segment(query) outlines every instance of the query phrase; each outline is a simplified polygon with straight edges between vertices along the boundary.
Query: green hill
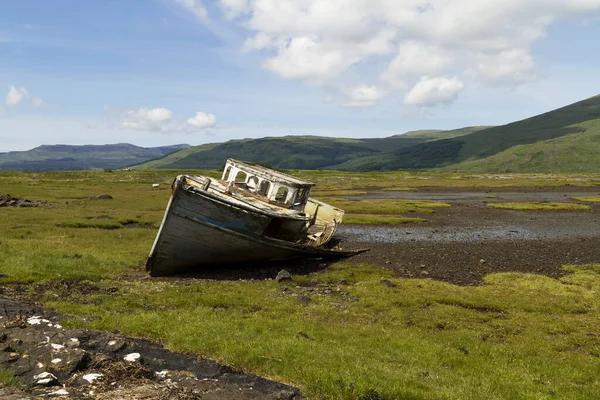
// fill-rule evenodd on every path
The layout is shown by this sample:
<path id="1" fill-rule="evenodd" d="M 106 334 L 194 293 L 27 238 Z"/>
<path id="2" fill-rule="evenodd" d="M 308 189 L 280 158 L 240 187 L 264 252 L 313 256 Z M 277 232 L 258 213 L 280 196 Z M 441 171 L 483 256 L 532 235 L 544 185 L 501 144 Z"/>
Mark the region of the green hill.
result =
<path id="1" fill-rule="evenodd" d="M 491 126 L 472 126 L 458 129 L 450 130 L 422 130 L 410 131 L 404 134 L 392 136 L 397 137 L 402 136 L 412 138 L 420 138 L 432 140 L 447 139 L 466 135 L 485 129 L 493 127 Z"/>
<path id="2" fill-rule="evenodd" d="M 0 153 L 0 170 L 21 170 L 30 171 L 63 170 L 106 169 L 116 169 L 158 158 L 162 158 L 166 155 L 190 147 L 184 144 L 149 148 L 140 147 L 124 143 L 119 144 L 71 146 L 72 145 L 43 145 L 27 151 L 19 151 Z"/>
<path id="3" fill-rule="evenodd" d="M 578 131 L 567 135 L 526 145 L 515 146 L 492 156 L 478 160 L 466 161 L 446 167 L 447 171 L 468 172 L 476 172 L 483 171 L 491 173 L 537 172 L 544 173 L 572 173 L 595 172 L 600 171 L 600 118 L 574 125 Z"/>
<path id="4" fill-rule="evenodd" d="M 589 151 L 581 146 L 595 148 L 597 122 L 600 117 L 600 96 L 596 96 L 559 109 L 530 118 L 505 125 L 484 129 L 459 137 L 431 141 L 406 148 L 393 150 L 376 159 L 369 157 L 354 160 L 331 168 L 345 170 L 375 170 L 424 169 L 446 167 L 450 170 L 466 169 L 471 171 L 488 172 L 499 168 L 516 172 L 550 171 L 543 166 L 550 162 L 557 171 L 583 171 L 585 165 L 592 169 L 596 160 L 587 160 Z M 555 158 L 553 162 L 551 152 L 564 154 L 559 158 Z M 582 155 L 576 159 L 574 153 Z M 495 156 L 488 162 L 483 160 Z"/>
<path id="5" fill-rule="evenodd" d="M 379 139 L 346 139 L 310 136 L 288 136 L 284 137 L 271 137 L 256 139 L 233 140 L 223 143 L 215 143 L 192 147 L 172 154 L 162 159 L 135 166 L 134 168 L 205 169 L 220 168 L 229 157 L 252 162 L 266 162 L 276 168 L 295 169 L 321 169 L 331 165 L 339 164 L 354 158 L 378 154 L 391 148 L 401 148 L 413 146 L 428 140 L 423 138 L 415 138 L 395 137 Z"/>
<path id="6" fill-rule="evenodd" d="M 228 157 L 254 162 L 267 162 L 276 168 L 293 169 L 321 169 L 368 157 L 378 158 L 390 151 L 404 149 L 423 143 L 441 138 L 454 137 L 471 133 L 485 127 L 470 127 L 449 131 L 435 130 L 410 132 L 385 138 L 361 139 L 347 139 L 312 136 L 297 136 L 271 137 L 256 139 L 233 140 L 223 143 L 215 143 L 192 147 L 169 155 L 161 159 L 134 166 L 134 168 L 160 168 L 203 169 L 220 168 Z"/>

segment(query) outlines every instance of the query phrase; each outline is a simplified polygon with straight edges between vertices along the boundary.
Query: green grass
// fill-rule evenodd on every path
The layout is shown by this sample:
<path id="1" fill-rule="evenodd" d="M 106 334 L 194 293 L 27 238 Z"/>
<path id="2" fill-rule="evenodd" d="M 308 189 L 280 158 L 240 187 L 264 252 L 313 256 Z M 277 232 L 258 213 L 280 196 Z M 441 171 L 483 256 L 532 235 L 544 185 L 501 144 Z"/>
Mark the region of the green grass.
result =
<path id="1" fill-rule="evenodd" d="M 600 202 L 600 196 L 588 196 L 584 197 L 573 197 L 574 200 L 585 202 Z"/>
<path id="2" fill-rule="evenodd" d="M 2 367 L 0 367 L 0 387 L 4 387 L 8 386 L 19 387 L 21 386 L 20 382 L 15 378 L 13 370 L 6 369 Z"/>
<path id="3" fill-rule="evenodd" d="M 166 280 L 109 282 L 119 288 L 118 293 L 108 294 L 103 290 L 92 296 L 72 296 L 70 301 L 56 301 L 52 291 L 45 293 L 48 305 L 63 313 L 73 315 L 67 326 L 112 330 L 161 342 L 173 350 L 191 352 L 223 361 L 238 368 L 301 386 L 309 399 L 359 399 L 376 391 L 382 398 L 445 399 L 465 398 L 484 399 L 539 398 L 552 393 L 557 398 L 593 398 L 600 389 L 597 374 L 600 352 L 595 334 L 600 328 L 599 308 L 600 266 L 570 267 L 574 274 L 558 280 L 536 275 L 510 273 L 489 275 L 482 287 L 460 287 L 430 280 L 400 279 L 374 266 L 339 263 L 323 271 L 304 276 L 294 276 L 295 282 L 280 284 L 274 281 L 242 281 Z M 312 298 L 308 306 L 299 305 L 294 298 L 299 294 L 307 294 Z M 86 324 L 80 317 L 91 315 L 101 317 Z M 397 285 L 391 289 L 381 282 L 382 277 Z"/>
<path id="4" fill-rule="evenodd" d="M 574 203 L 536 202 L 512 202 L 508 203 L 491 203 L 487 204 L 487 206 L 495 208 L 517 210 L 589 210 L 592 208 L 590 206 L 579 204 Z"/>
<path id="5" fill-rule="evenodd" d="M 427 219 L 419 218 L 406 217 L 399 214 L 412 213 L 433 213 L 435 208 L 446 208 L 451 206 L 449 204 L 435 201 L 421 200 L 394 200 L 390 199 L 382 200 L 351 200 L 336 198 L 325 198 L 321 200 L 344 210 L 346 213 L 343 218 L 342 223 L 347 224 L 365 224 L 388 225 L 427 222 Z"/>
<path id="6" fill-rule="evenodd" d="M 597 334 L 600 330 L 600 265 L 567 266 L 570 275 L 557 279 L 531 274 L 506 273 L 487 275 L 483 286 L 463 287 L 426 279 L 402 279 L 379 267 L 347 261 L 307 275 L 294 274 L 292 282 L 278 283 L 273 279 L 226 280 L 191 278 L 148 278 L 142 268 L 157 231 L 141 227 L 109 229 L 81 228 L 58 224 L 79 223 L 125 223 L 131 220 L 159 225 L 170 193 L 168 184 L 178 171 L 123 171 L 112 173 L 99 172 L 23 174 L 0 172 L 0 185 L 3 191 L 35 200 L 47 200 L 46 208 L 0 208 L 0 271 L 9 277 L 0 279 L 1 286 L 68 316 L 65 326 L 119 331 L 123 334 L 150 339 L 175 350 L 209 357 L 245 371 L 299 386 L 308 399 L 500 399 L 529 398 L 594 399 L 599 391 L 600 350 Z M 350 218 L 405 218 L 395 212 L 435 211 L 436 202 L 355 201 L 337 198 L 333 200 L 350 203 Z M 347 178 L 357 187 L 379 186 L 392 176 L 330 173 L 333 180 Z M 439 175 L 397 175 L 408 181 L 438 181 Z M 446 175 L 447 180 L 461 184 L 493 181 Z M 87 201 L 87 196 L 108 193 L 115 199 L 106 201 Z M 311 301 L 306 307 L 295 300 L 298 294 L 310 295 Z M 77 290 L 77 282 L 99 289 L 82 293 Z M 556 177 L 557 184 L 573 181 L 575 177 Z M 150 188 L 153 182 L 165 182 L 158 190 Z M 388 287 L 381 278 L 394 282 L 395 287 Z M 326 173 L 318 173 L 319 180 L 327 181 Z"/>

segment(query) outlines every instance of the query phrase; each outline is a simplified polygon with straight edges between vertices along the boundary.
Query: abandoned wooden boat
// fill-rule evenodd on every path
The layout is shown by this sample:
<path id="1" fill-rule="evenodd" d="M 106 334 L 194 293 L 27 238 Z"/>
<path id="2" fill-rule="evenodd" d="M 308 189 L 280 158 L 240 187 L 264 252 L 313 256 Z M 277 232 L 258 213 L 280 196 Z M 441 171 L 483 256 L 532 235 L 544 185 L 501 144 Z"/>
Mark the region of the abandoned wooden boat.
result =
<path id="1" fill-rule="evenodd" d="M 262 166 L 228 159 L 221 180 L 212 179 L 208 177 L 180 175 L 174 181 L 172 191 L 163 220 L 145 267 L 152 276 L 167 275 L 217 264 L 282 259 L 303 256 L 332 257 L 346 257 L 360 252 L 325 248 L 342 220 L 344 211 L 309 197 L 314 184 Z"/>

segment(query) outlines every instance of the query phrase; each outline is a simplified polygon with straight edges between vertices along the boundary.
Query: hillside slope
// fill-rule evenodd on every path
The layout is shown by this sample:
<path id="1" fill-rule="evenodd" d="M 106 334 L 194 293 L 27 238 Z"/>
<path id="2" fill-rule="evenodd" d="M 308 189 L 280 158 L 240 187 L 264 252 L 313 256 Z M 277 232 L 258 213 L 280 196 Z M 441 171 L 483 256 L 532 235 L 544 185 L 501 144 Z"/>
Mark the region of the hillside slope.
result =
<path id="1" fill-rule="evenodd" d="M 27 151 L 19 151 L 0 153 L 0 170 L 19 170 L 32 171 L 55 170 L 110 169 L 120 168 L 157 158 L 161 158 L 168 154 L 190 147 L 186 144 L 146 148 L 124 143 L 119 144 L 74 146 L 70 145 L 43 145 Z"/>
<path id="2" fill-rule="evenodd" d="M 222 166 L 227 158 L 234 158 L 247 161 L 258 162 L 266 162 L 277 168 L 298 169 L 321 169 L 351 161 L 358 158 L 372 157 L 376 159 L 391 150 L 400 150 L 433 140 L 465 135 L 484 128 L 485 127 L 470 127 L 447 131 L 438 130 L 416 131 L 384 138 L 360 139 L 348 139 L 312 136 L 298 136 L 270 137 L 258 139 L 233 140 L 223 143 L 213 143 L 189 148 L 169 155 L 161 159 L 137 165 L 133 168 L 164 168 L 203 169 L 218 168 Z"/>
<path id="3" fill-rule="evenodd" d="M 252 139 L 234 140 L 223 143 L 215 143 L 197 146 L 177 152 L 158 160 L 135 166 L 134 168 L 160 168 L 203 169 L 220 168 L 228 158 L 233 158 L 253 162 L 266 162 L 277 168 L 300 169 L 318 169 L 344 162 L 351 159 L 380 153 L 391 148 L 409 147 L 427 141 L 423 138 L 413 138 L 397 137 L 377 139 L 346 139 L 310 136 L 288 136 L 284 137 L 270 137 L 258 139 Z"/>
<path id="4" fill-rule="evenodd" d="M 333 168 L 344 170 L 377 170 L 422 169 L 446 167 L 467 161 L 474 161 L 497 155 L 514 146 L 534 145 L 561 138 L 565 139 L 554 142 L 553 146 L 570 146 L 571 140 L 578 134 L 585 133 L 588 127 L 600 118 L 600 95 L 530 118 L 505 125 L 485 129 L 463 136 L 433 141 L 389 152 L 378 159 L 369 158 L 357 159 Z M 543 163 L 525 161 L 520 161 L 521 167 L 515 170 L 524 172 L 541 168 Z M 476 164 L 483 168 L 487 164 Z M 572 169 L 573 165 L 565 168 Z M 481 172 L 487 172 L 484 168 Z"/>
<path id="5" fill-rule="evenodd" d="M 536 172 L 543 173 L 579 173 L 600 171 L 600 118 L 574 125 L 578 132 L 532 144 L 515 146 L 492 156 L 478 160 L 468 161 L 448 166 L 444 170 L 460 172 L 477 172 L 484 171 L 490 173 Z"/>

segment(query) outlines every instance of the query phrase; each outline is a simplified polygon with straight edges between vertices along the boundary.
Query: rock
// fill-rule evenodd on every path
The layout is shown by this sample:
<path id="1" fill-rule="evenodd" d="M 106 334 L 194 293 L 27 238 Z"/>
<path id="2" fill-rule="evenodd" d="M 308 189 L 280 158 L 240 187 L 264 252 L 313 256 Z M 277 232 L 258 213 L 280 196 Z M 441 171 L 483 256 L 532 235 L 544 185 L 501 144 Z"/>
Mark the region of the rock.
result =
<path id="1" fill-rule="evenodd" d="M 70 373 L 81 371 L 87 369 L 91 361 L 91 357 L 89 353 L 83 350 L 78 348 L 73 348 L 75 349 L 70 349 L 68 354 L 66 358 L 63 357 L 64 361 Z"/>
<path id="2" fill-rule="evenodd" d="M 128 354 L 124 357 L 123 358 L 124 361 L 133 362 L 135 362 L 139 360 L 140 358 L 140 353 L 132 353 Z"/>
<path id="3" fill-rule="evenodd" d="M 298 295 L 296 298 L 296 300 L 299 304 L 304 305 L 308 305 L 310 301 L 310 297 L 306 295 Z"/>
<path id="4" fill-rule="evenodd" d="M 275 279 L 278 282 L 286 281 L 290 281 L 292 280 L 292 276 L 291 275 L 288 271 L 284 270 L 280 270 Z"/>
<path id="5" fill-rule="evenodd" d="M 383 279 L 383 278 L 379 281 L 384 284 L 388 287 L 391 288 L 396 287 L 396 284 L 393 282 L 387 279 Z"/>
<path id="6" fill-rule="evenodd" d="M 421 271 L 421 275 L 423 276 L 427 276 L 429 275 L 428 271 Z"/>
<path id="7" fill-rule="evenodd" d="M 102 194 L 97 196 L 92 196 L 87 199 L 89 200 L 110 200 L 114 198 L 110 195 L 106 194 Z"/>
<path id="8" fill-rule="evenodd" d="M 103 374 L 99 373 L 88 373 L 90 374 L 83 375 L 82 378 L 85 381 L 90 384 L 92 383 L 103 376 Z"/>
<path id="9" fill-rule="evenodd" d="M 43 372 L 41 373 L 33 376 L 33 380 L 36 386 L 54 386 L 58 384 L 58 380 L 55 375 L 49 372 Z"/>
<path id="10" fill-rule="evenodd" d="M 484 259 L 480 259 L 479 263 L 481 264 L 485 264 L 486 262 L 486 260 Z"/>

